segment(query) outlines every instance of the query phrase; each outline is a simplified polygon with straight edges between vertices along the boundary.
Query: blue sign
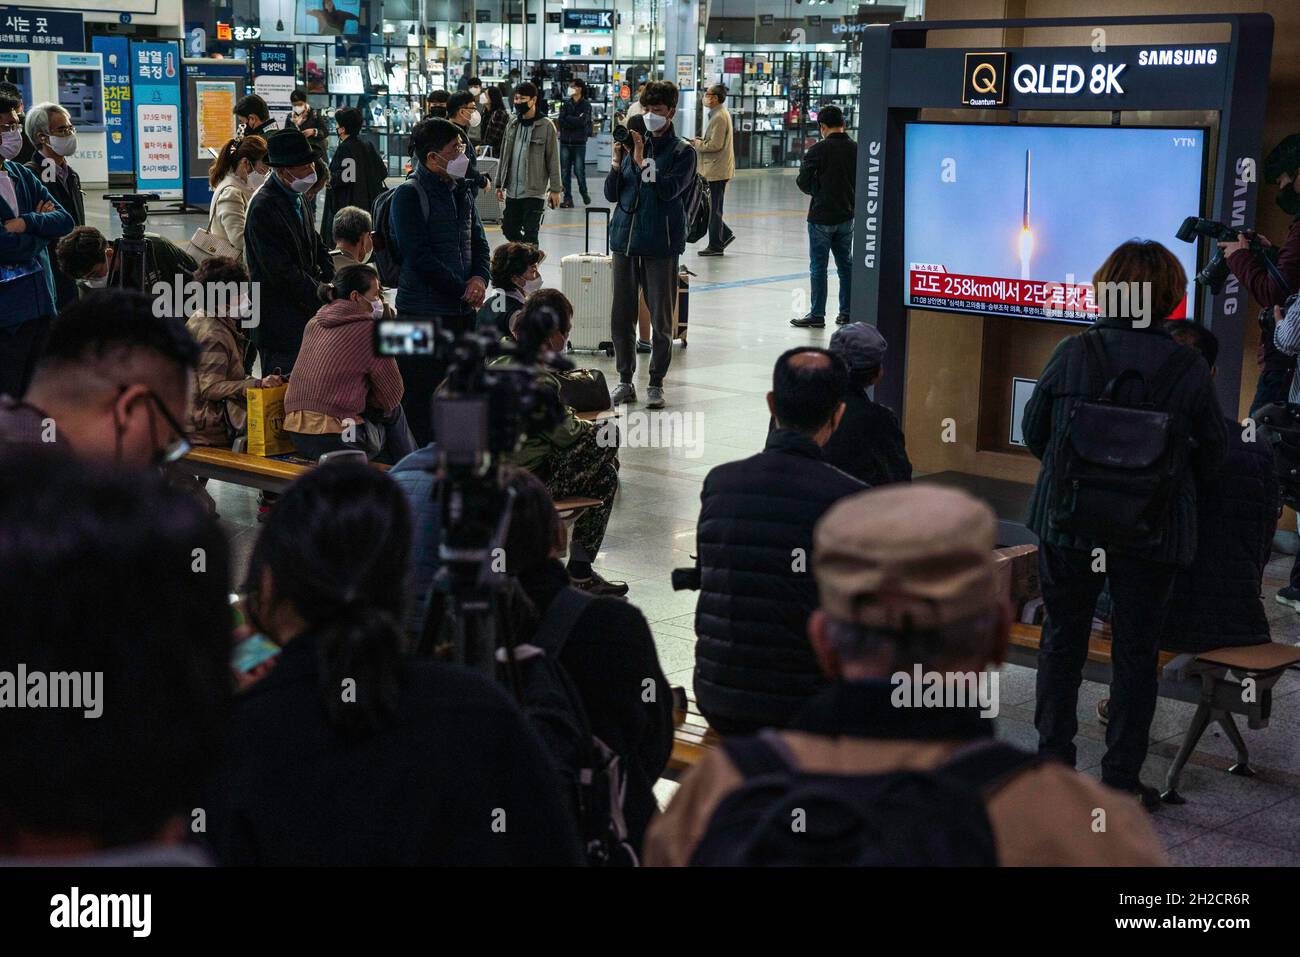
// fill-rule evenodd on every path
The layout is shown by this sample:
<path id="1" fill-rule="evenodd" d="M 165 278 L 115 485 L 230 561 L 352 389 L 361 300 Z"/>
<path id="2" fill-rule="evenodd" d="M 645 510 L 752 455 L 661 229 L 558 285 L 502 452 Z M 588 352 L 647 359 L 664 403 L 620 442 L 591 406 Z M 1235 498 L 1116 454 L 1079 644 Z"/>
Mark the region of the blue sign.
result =
<path id="1" fill-rule="evenodd" d="M 131 174 L 134 170 L 134 135 L 132 119 L 132 90 L 128 40 L 124 37 L 96 36 L 92 38 L 92 50 L 101 54 L 102 60 L 104 99 L 104 115 L 106 134 L 108 170 L 110 174 L 117 173 Z"/>
<path id="2" fill-rule="evenodd" d="M 181 107 L 180 49 L 176 42 L 132 42 L 130 59 L 134 104 L 137 189 L 142 192 L 156 192 L 169 199 L 182 199 L 184 185 L 183 134 Z"/>
<path id="3" fill-rule="evenodd" d="M 23 49 L 85 51 L 85 40 L 83 16 L 77 13 L 13 6 L 0 6 L 0 46 Z"/>

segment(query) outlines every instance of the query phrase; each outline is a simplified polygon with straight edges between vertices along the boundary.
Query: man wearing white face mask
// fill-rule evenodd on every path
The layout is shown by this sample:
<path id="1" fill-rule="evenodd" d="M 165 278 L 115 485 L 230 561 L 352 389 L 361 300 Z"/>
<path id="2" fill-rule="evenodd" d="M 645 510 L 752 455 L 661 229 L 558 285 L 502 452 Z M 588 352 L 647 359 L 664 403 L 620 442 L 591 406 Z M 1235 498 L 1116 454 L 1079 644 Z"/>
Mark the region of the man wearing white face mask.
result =
<path id="1" fill-rule="evenodd" d="M 318 309 L 318 285 L 333 278 L 334 269 L 322 239 L 309 225 L 302 196 L 316 183 L 315 156 L 302 133 L 292 128 L 279 132 L 269 139 L 267 161 L 274 173 L 253 196 L 248 205 L 245 233 L 245 253 L 252 280 L 261 284 L 261 320 L 252 333 L 261 355 L 263 374 L 290 374 L 299 352 L 304 327 Z"/>
<path id="2" fill-rule="evenodd" d="M 74 228 L 71 216 L 55 202 L 50 193 L 30 169 L 13 161 L 23 147 L 23 135 L 17 117 L 18 102 L 10 97 L 0 96 L 0 154 L 5 158 L 0 168 L 0 345 L 0 393 L 20 398 L 32 377 L 35 362 L 48 331 L 49 319 L 56 311 L 55 289 L 46 246 Z"/>
<path id="3" fill-rule="evenodd" d="M 77 226 L 85 225 L 83 196 L 79 176 L 67 160 L 77 152 L 77 138 L 69 114 L 55 103 L 45 102 L 37 105 L 26 115 L 24 123 L 27 136 L 36 146 L 36 155 L 25 165 L 37 176 L 56 202 L 70 215 Z M 55 257 L 51 262 L 57 309 L 61 310 L 77 298 L 76 282 L 62 272 Z"/>
<path id="4" fill-rule="evenodd" d="M 472 190 L 472 194 L 476 199 L 479 190 L 491 188 L 490 177 L 479 172 L 474 146 L 474 138 L 471 134 L 477 133 L 481 123 L 481 118 L 478 112 L 473 95 L 467 91 L 453 94 L 447 102 L 448 118 L 461 130 L 461 137 L 466 147 L 465 154 L 469 163 L 465 178 Z"/>
<path id="5" fill-rule="evenodd" d="M 484 128 L 483 121 L 485 117 L 483 108 L 486 103 L 486 97 L 479 77 L 473 76 L 468 79 L 467 90 L 479 119 L 470 121 L 467 128 L 467 132 L 471 145 L 476 146 L 481 145 Z"/>
<path id="6" fill-rule="evenodd" d="M 415 173 L 393 193 L 390 209 L 390 237 L 396 241 L 400 270 L 395 307 L 403 318 L 435 319 L 442 328 L 458 334 L 471 327 L 476 312 L 484 301 L 489 275 L 489 245 L 465 177 L 470 167 L 458 126 L 437 117 L 417 124 L 410 137 Z M 430 402 L 435 385 L 430 362 L 401 360 L 399 364 L 406 386 L 404 402 L 407 419 L 420 445 L 431 441 Z"/>

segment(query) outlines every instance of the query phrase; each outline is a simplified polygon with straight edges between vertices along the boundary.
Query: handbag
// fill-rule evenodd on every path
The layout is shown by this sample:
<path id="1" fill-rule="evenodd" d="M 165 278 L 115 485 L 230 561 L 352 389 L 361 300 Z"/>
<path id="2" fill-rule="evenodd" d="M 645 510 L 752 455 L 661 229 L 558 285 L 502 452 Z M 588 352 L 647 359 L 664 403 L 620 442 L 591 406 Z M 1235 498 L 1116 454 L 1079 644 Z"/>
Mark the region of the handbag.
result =
<path id="1" fill-rule="evenodd" d="M 606 411 L 612 407 L 610 393 L 603 372 L 597 369 L 576 369 L 555 373 L 559 381 L 561 401 L 576 412 L 595 412 Z"/>
<path id="2" fill-rule="evenodd" d="M 254 455 L 269 456 L 282 455 L 294 450 L 293 442 L 284 428 L 285 409 L 284 402 L 288 384 L 272 387 L 250 388 L 246 390 L 247 408 L 247 452 Z"/>
<path id="3" fill-rule="evenodd" d="M 226 257 L 238 260 L 242 258 L 241 252 L 225 239 L 213 235 L 210 231 L 217 205 L 218 194 L 214 194 L 211 204 L 209 219 L 206 227 L 200 227 L 195 232 L 187 245 L 187 251 L 198 264 L 215 257 Z"/>

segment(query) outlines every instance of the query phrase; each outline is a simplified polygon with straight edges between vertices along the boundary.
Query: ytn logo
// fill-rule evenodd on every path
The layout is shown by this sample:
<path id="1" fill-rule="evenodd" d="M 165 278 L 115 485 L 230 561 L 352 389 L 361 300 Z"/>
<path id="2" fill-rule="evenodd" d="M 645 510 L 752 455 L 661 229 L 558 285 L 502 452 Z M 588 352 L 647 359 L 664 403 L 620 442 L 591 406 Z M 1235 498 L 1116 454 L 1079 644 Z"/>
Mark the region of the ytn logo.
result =
<path id="1" fill-rule="evenodd" d="M 966 53 L 964 63 L 962 101 L 964 105 L 977 107 L 1000 106 L 1004 104 L 1006 91 L 1005 84 L 1006 78 L 1007 52 L 994 52 Z"/>

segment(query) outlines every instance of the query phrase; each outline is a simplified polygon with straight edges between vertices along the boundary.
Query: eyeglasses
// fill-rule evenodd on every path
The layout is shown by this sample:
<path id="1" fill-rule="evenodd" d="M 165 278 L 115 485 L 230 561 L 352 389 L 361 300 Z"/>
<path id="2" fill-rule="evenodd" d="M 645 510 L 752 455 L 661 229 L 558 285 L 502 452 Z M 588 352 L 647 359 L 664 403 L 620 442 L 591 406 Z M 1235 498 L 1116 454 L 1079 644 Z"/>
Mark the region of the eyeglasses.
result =
<path id="1" fill-rule="evenodd" d="M 0 123 L 0 133 L 12 132 L 21 128 L 21 123 L 16 121 L 8 123 Z"/>
<path id="2" fill-rule="evenodd" d="M 173 463 L 181 459 L 191 450 L 192 446 L 186 437 L 186 429 L 173 416 L 159 397 L 151 389 L 146 394 L 154 408 L 158 411 L 173 433 L 173 438 L 155 453 L 156 463 L 161 466 Z M 153 417 L 149 416 L 151 443 L 156 450 L 158 448 L 157 437 Z"/>
<path id="3" fill-rule="evenodd" d="M 66 136 L 71 135 L 75 132 L 75 128 L 70 124 L 66 124 L 60 127 L 51 127 L 49 130 L 49 134 L 57 136 Z"/>

